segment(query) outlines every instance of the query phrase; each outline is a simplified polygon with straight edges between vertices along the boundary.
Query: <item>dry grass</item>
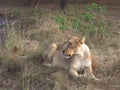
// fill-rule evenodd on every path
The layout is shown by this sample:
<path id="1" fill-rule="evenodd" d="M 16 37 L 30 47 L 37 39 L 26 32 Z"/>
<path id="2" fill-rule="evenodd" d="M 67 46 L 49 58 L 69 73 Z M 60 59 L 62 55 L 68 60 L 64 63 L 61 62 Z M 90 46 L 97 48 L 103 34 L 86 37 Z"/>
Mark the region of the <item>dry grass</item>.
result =
<path id="1" fill-rule="evenodd" d="M 15 31 L 13 29 L 9 32 L 8 37 L 6 44 L 6 48 L 5 52 L 1 54 L 1 56 L 2 66 L 6 69 L 4 70 L 20 73 L 20 79 L 19 83 L 22 90 L 40 90 L 38 89 L 45 90 L 80 90 L 105 90 L 108 88 L 112 89 L 108 86 L 112 86 L 113 90 L 117 88 L 115 85 L 120 85 L 119 80 L 120 68 L 119 63 L 120 65 L 120 55 L 119 57 L 120 51 L 120 44 L 119 46 L 120 40 L 119 29 L 120 28 L 115 25 L 111 27 L 114 23 L 108 21 L 106 17 L 102 15 L 105 13 L 103 13 L 97 12 L 99 13 L 94 12 L 96 16 L 95 17 L 94 23 L 99 20 L 104 19 L 105 23 L 104 27 L 107 31 L 106 35 L 102 35 L 97 32 L 97 34 L 91 34 L 91 31 L 83 31 L 85 30 L 83 29 L 88 30 L 83 27 L 79 29 L 80 28 L 77 28 L 73 27 L 73 19 L 76 18 L 75 14 L 82 16 L 81 23 L 85 25 L 92 25 L 86 21 L 84 21 L 84 11 L 86 12 L 83 8 L 79 9 L 75 7 L 70 6 L 70 10 L 64 14 L 55 10 L 50 10 L 38 11 L 34 11 L 34 16 L 31 12 L 33 11 L 28 11 L 28 14 L 26 10 L 22 11 L 27 13 L 22 14 L 20 9 L 18 12 L 16 12 L 11 11 L 15 17 L 17 14 L 17 18 L 22 18 L 28 16 L 27 18 L 32 18 L 35 22 L 35 24 L 31 27 L 30 28 L 31 24 L 30 22 L 26 20 L 27 24 L 23 22 L 23 25 L 25 25 L 23 29 L 24 29 L 25 31 L 27 26 L 27 31 L 23 36 Z M 95 73 L 98 78 L 100 78 L 100 82 L 93 82 L 95 81 L 84 79 L 86 78 L 80 79 L 74 79 L 69 76 L 66 71 L 56 68 L 49 68 L 41 65 L 42 60 L 40 55 L 42 52 L 47 46 L 49 44 L 53 42 L 57 43 L 61 43 L 68 39 L 71 35 L 76 35 L 80 37 L 83 35 L 85 35 L 87 39 L 86 42 L 90 48 L 91 52 L 99 58 L 98 61 L 100 63 L 100 67 L 95 70 Z M 64 30 L 60 30 L 59 25 L 62 24 L 55 21 L 57 17 L 59 21 L 59 16 L 64 17 L 65 17 L 65 21 L 68 28 Z M 97 28 L 97 30 L 99 30 L 99 23 L 95 23 L 98 24 L 98 25 L 93 25 L 91 26 Z M 0 77 L 2 77 L 1 73 L 3 73 L 4 72 L 0 72 Z M 10 87 L 14 89 L 12 90 L 18 90 L 13 87 Z M 76 25 L 79 25 L 77 21 L 76 20 Z M 76 13 L 79 12 L 81 13 Z M 99 15 L 97 14 L 100 13 Z M 109 22 L 110 24 L 107 23 Z"/>

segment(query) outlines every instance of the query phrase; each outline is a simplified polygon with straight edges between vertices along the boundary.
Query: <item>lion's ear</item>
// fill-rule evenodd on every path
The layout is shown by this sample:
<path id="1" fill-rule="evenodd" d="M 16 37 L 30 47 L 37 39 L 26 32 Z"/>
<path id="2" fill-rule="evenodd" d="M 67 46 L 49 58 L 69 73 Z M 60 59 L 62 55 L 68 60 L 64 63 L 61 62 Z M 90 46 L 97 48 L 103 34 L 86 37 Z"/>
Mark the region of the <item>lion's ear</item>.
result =
<path id="1" fill-rule="evenodd" d="M 82 44 L 85 43 L 86 38 L 84 37 L 82 37 L 81 42 Z"/>
<path id="2" fill-rule="evenodd" d="M 80 45 L 85 43 L 85 37 L 81 37 L 83 38 L 78 41 L 78 45 L 80 46 Z"/>

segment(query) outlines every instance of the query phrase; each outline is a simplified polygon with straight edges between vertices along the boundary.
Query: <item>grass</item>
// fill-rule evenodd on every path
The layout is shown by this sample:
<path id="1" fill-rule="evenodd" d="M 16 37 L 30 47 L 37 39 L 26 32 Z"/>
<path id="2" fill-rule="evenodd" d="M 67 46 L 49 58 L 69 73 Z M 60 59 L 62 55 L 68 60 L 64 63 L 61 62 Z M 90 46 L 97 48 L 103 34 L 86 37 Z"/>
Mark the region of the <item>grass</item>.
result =
<path id="1" fill-rule="evenodd" d="M 80 18 L 76 16 L 74 19 L 73 27 L 77 29 L 79 29 L 81 27 L 81 23 Z"/>
<path id="2" fill-rule="evenodd" d="M 14 8 L 13 10 L 12 8 L 12 12 L 10 14 L 15 17 L 22 17 L 29 16 L 40 17 L 43 13 L 43 11 L 38 9 L 32 10 L 23 10 L 18 8 Z"/>
<path id="3" fill-rule="evenodd" d="M 92 12 L 97 10 L 98 11 L 102 11 L 102 12 L 106 11 L 106 7 L 105 6 L 101 6 L 96 3 L 91 3 L 93 4 L 88 5 L 87 4 L 85 8 L 89 11 Z"/>
<path id="4" fill-rule="evenodd" d="M 93 51 L 103 59 L 109 59 L 109 60 L 108 64 L 105 63 L 108 61 L 103 61 L 102 66 L 101 66 L 104 73 L 99 72 L 97 76 L 106 80 L 102 82 L 104 83 L 107 81 L 105 76 L 103 74 L 110 70 L 108 70 L 107 66 L 108 65 L 110 61 L 115 60 L 115 63 L 109 65 L 113 65 L 113 72 L 115 69 L 117 73 L 119 69 L 119 63 L 114 56 L 117 53 L 113 53 L 117 50 L 113 49 L 110 51 L 108 51 L 108 47 L 112 47 L 109 45 L 112 44 L 119 45 L 119 43 L 117 44 L 116 37 L 113 41 L 114 34 L 110 32 L 112 31 L 111 26 L 113 25 L 107 24 L 108 22 L 101 14 L 95 13 L 97 12 L 101 12 L 105 11 L 103 7 L 97 4 L 93 3 L 93 4 L 85 6 L 85 8 L 83 11 L 76 7 L 72 7 L 70 12 L 66 14 L 61 13 L 54 10 L 50 11 L 43 12 L 42 10 L 28 10 L 28 11 L 20 9 L 15 9 L 11 12 L 13 16 L 20 18 L 27 17 L 31 17 L 31 16 L 36 19 L 37 23 L 35 23 L 34 27 L 30 28 L 28 27 L 32 25 L 28 22 L 28 26 L 24 26 L 28 28 L 28 32 L 23 35 L 21 35 L 18 31 L 17 33 L 15 28 L 15 31 L 13 26 L 11 31 L 10 29 L 6 43 L 6 48 L 5 53 L 3 53 L 0 57 L 4 57 L 0 59 L 1 60 L 2 59 L 3 66 L 9 71 L 20 73 L 21 77 L 19 78 L 21 79 L 20 83 L 23 84 L 19 87 L 22 87 L 22 90 L 37 90 L 43 87 L 47 88 L 48 90 L 49 86 L 49 82 L 53 84 L 55 85 L 54 89 L 56 90 L 60 90 L 65 88 L 71 88 L 68 86 L 75 87 L 76 89 L 82 89 L 84 90 L 89 89 L 93 90 L 97 88 L 102 88 L 98 85 L 101 85 L 101 82 L 97 83 L 93 82 L 87 82 L 84 80 L 74 80 L 68 77 L 67 73 L 65 72 L 61 72 L 58 70 L 52 73 L 48 73 L 54 68 L 48 68 L 41 65 L 41 59 L 40 55 L 45 48 L 46 48 L 49 43 L 55 42 L 60 43 L 66 41 L 70 34 L 71 35 L 75 35 L 80 36 L 85 35 L 87 39 L 87 43 L 92 51 Z M 20 58 L 17 56 L 22 56 L 26 55 L 24 49 L 26 45 L 26 40 L 28 40 L 28 38 L 31 42 L 32 40 L 36 40 L 40 43 L 39 47 L 38 52 L 33 52 L 31 55 L 29 52 L 30 57 L 28 58 Z M 110 76 L 111 72 L 106 74 L 106 75 Z M 37 84 L 41 86 L 37 88 Z M 50 78 L 50 77 L 54 77 L 55 79 Z M 109 54 L 108 52 L 114 52 Z M 53 86 L 50 84 L 51 88 Z M 119 39 L 118 35 L 117 39 Z M 90 85 L 86 84 L 89 83 Z M 22 28 L 25 29 L 27 28 Z"/>
<path id="5" fill-rule="evenodd" d="M 18 9 L 13 9 L 12 14 L 14 16 L 19 17 L 23 15 L 24 13 L 22 10 Z"/>
<path id="6" fill-rule="evenodd" d="M 64 16 L 58 16 L 60 17 L 56 17 L 55 20 L 59 25 L 59 28 L 62 32 L 67 29 L 67 27 L 66 20 Z"/>
<path id="7" fill-rule="evenodd" d="M 7 70 L 11 72 L 20 71 L 23 67 L 22 63 L 23 65 L 23 59 L 22 61 L 19 57 L 18 59 L 18 56 L 22 56 L 24 52 L 25 41 L 25 37 L 20 35 L 20 33 L 17 33 L 13 28 L 11 29 L 10 29 L 8 33 L 9 33 L 7 37 L 5 48 L 2 53 L 3 60 L 2 61 L 3 64 L 6 69 Z"/>
<path id="8" fill-rule="evenodd" d="M 89 22 L 92 21 L 93 21 L 93 17 L 95 17 L 91 14 L 93 13 L 88 13 L 90 12 L 86 13 L 84 16 L 84 19 Z"/>
<path id="9" fill-rule="evenodd" d="M 18 32 L 13 29 L 11 29 L 10 32 L 7 33 L 9 33 L 6 41 L 6 51 L 9 53 L 15 53 L 21 55 L 23 54 L 25 45 L 26 38 L 23 36 L 19 34 L 21 33 L 16 33 Z"/>
<path id="10" fill-rule="evenodd" d="M 107 32 L 107 28 L 104 26 L 107 26 L 102 24 L 105 24 L 101 21 L 103 21 L 103 19 L 98 19 L 99 18 L 100 16 L 99 17 L 96 15 L 96 11 L 99 12 L 107 11 L 105 10 L 107 9 L 103 6 L 101 6 L 95 3 L 91 3 L 93 4 L 87 5 L 85 7 L 85 11 L 87 12 L 83 12 L 81 11 L 75 6 L 69 9 L 72 9 L 68 11 L 72 11 L 72 13 L 70 12 L 71 15 L 70 16 L 66 15 L 63 15 L 62 13 L 58 15 L 59 14 L 56 14 L 52 16 L 51 16 L 51 14 L 52 13 L 45 14 L 48 15 L 46 19 L 50 19 L 52 22 L 55 22 L 53 21 L 54 19 L 57 24 L 55 24 L 59 26 L 59 30 L 63 32 L 67 30 L 76 30 L 77 34 L 79 32 L 81 32 L 81 34 L 86 34 L 91 36 L 92 33 L 94 37 L 95 35 L 95 38 L 100 38 L 96 36 L 98 36 L 105 37 Z M 12 14 L 14 16 L 20 17 L 25 16 L 29 16 L 29 17 L 31 16 L 36 18 L 37 17 L 38 22 L 37 22 L 39 25 L 39 19 L 42 17 L 46 18 L 43 16 L 45 15 L 43 11 L 44 10 L 39 10 L 37 9 L 25 11 L 26 10 L 17 9 L 13 9 Z M 48 28 L 46 29 L 48 29 L 52 28 L 48 26 Z M 96 21 L 96 18 L 97 19 L 99 20 Z M 51 17 L 52 17 L 52 20 L 51 20 Z"/>
<path id="11" fill-rule="evenodd" d="M 68 30 L 72 32 L 73 32 L 74 29 L 74 34 L 82 35 L 86 35 L 88 37 L 92 37 L 97 39 L 95 40 L 99 40 L 99 38 L 104 39 L 107 33 L 106 22 L 103 18 L 98 18 L 101 17 L 97 15 L 96 12 L 93 12 L 96 10 L 100 12 L 103 11 L 99 8 L 104 8 L 95 3 L 93 3 L 93 4 L 85 6 L 85 11 L 87 12 L 79 12 L 79 9 L 76 7 L 72 7 L 71 10 L 73 10 L 71 15 L 71 12 L 70 11 L 70 15 L 65 15 L 61 13 L 54 12 L 52 12 L 56 14 L 53 15 L 53 14 L 49 12 L 47 14 L 45 13 L 41 10 L 36 9 L 32 10 L 28 10 L 28 11 L 20 9 L 17 8 L 12 10 L 11 13 L 14 16 L 20 18 L 29 16 L 30 18 L 31 16 L 34 17 L 36 19 L 37 23 L 36 23 L 38 27 L 34 30 L 32 30 L 26 34 L 28 37 L 23 36 L 18 32 L 15 29 L 14 31 L 14 27 L 7 33 L 9 33 L 7 38 L 6 45 L 6 55 L 8 58 L 6 62 L 8 62 L 10 66 L 10 64 L 11 60 L 15 61 L 13 60 L 19 59 L 15 56 L 24 56 L 25 52 L 25 50 L 26 40 L 29 39 L 37 40 L 40 42 L 42 42 L 40 46 L 41 50 L 39 51 L 44 50 L 44 49 L 46 45 L 45 44 L 48 44 L 53 41 L 59 41 L 65 34 Z M 39 55 L 39 53 L 34 53 L 30 55 L 36 56 L 34 55 Z M 60 36 L 60 32 L 61 31 L 63 32 Z M 44 39 L 44 44 L 43 42 L 43 37 Z M 59 31 L 55 31 L 57 30 L 61 30 Z M 10 63 L 9 61 L 10 58 Z M 40 24 L 42 25 L 39 25 Z M 57 33 L 54 33 L 55 32 Z"/>
<path id="12" fill-rule="evenodd" d="M 78 9 L 75 8 L 77 7 L 72 7 L 71 9 L 72 13 L 71 15 L 71 11 L 69 17 L 68 15 L 64 15 L 62 14 L 59 16 L 55 16 L 55 20 L 57 23 L 59 27 L 59 28 L 62 32 L 66 30 L 76 30 L 76 33 L 79 33 L 83 35 L 87 35 L 87 36 L 96 38 L 96 40 L 97 40 L 101 39 L 99 38 L 104 39 L 104 37 L 106 37 L 108 29 L 107 27 L 108 27 L 105 20 L 103 19 L 105 18 L 98 18 L 103 16 L 101 16 L 97 14 L 96 13 L 96 9 L 98 13 L 99 12 L 102 12 L 106 10 L 104 7 L 105 6 L 101 6 L 95 3 L 90 4 L 92 5 L 86 5 L 85 7 L 85 11 L 83 12 Z M 79 12 L 76 12 L 77 11 Z"/>

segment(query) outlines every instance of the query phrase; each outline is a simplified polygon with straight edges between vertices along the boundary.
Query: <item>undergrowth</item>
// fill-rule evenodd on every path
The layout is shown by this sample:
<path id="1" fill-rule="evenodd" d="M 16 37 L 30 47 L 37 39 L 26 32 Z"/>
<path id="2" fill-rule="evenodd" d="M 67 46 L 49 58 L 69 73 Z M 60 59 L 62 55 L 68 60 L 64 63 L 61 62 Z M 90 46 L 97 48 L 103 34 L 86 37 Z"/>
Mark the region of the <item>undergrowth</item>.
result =
<path id="1" fill-rule="evenodd" d="M 44 13 L 42 11 L 38 9 L 32 10 L 22 10 L 18 8 L 14 8 L 14 10 L 13 8 L 11 14 L 10 12 L 11 16 L 16 17 L 24 17 L 29 16 L 30 17 L 31 16 L 38 17 L 42 15 Z"/>
<path id="2" fill-rule="evenodd" d="M 68 29 L 72 30 L 76 30 L 77 33 L 81 33 L 83 35 L 87 35 L 88 37 L 88 34 L 91 38 L 91 36 L 96 38 L 97 39 L 102 39 L 106 36 L 107 32 L 108 31 L 106 27 L 107 27 L 107 20 L 106 22 L 100 13 L 100 15 L 96 14 L 96 10 L 97 12 L 101 12 L 106 11 L 106 8 L 103 6 L 101 6 L 95 3 L 90 4 L 92 5 L 86 5 L 85 7 L 85 11 L 83 12 L 79 10 L 77 11 L 79 12 L 75 12 L 78 10 L 74 9 L 73 10 L 75 11 L 69 10 L 75 13 L 71 14 L 72 15 L 65 15 L 61 14 L 61 16 L 56 16 L 55 20 L 58 25 L 59 25 L 59 28 L 61 31 L 70 30 Z"/>
<path id="3" fill-rule="evenodd" d="M 52 12 L 45 13 L 41 10 L 33 10 L 23 11 L 20 9 L 16 9 L 12 10 L 11 15 L 21 18 L 24 17 L 32 17 L 30 16 L 37 18 L 38 23 L 37 24 L 35 28 L 34 26 L 35 29 L 28 28 L 28 29 L 32 30 L 27 32 L 26 36 L 30 36 L 28 37 L 22 36 L 20 33 L 13 29 L 8 32 L 9 33 L 6 41 L 6 46 L 5 53 L 3 53 L 0 57 L 4 57 L 2 59 L 4 67 L 7 68 L 8 71 L 18 71 L 22 70 L 22 85 L 21 85 L 23 90 L 31 90 L 31 84 L 35 84 L 34 81 L 39 78 L 40 74 L 41 76 L 41 71 L 39 71 L 33 72 L 37 69 L 33 69 L 33 71 L 32 73 L 29 69 L 30 65 L 29 68 L 26 63 L 28 63 L 26 61 L 27 59 L 29 63 L 29 58 L 30 60 L 32 59 L 30 58 L 35 56 L 38 58 L 33 58 L 33 61 L 37 60 L 40 61 L 40 51 L 41 53 L 43 49 L 44 51 L 45 46 L 49 44 L 53 41 L 63 42 L 62 41 L 62 39 L 66 39 L 67 36 L 69 31 L 73 36 L 74 34 L 79 36 L 84 35 L 88 38 L 95 40 L 95 45 L 100 41 L 98 40 L 102 40 L 107 36 L 110 31 L 108 28 L 109 27 L 108 23 L 101 14 L 95 13 L 97 12 L 101 13 L 104 11 L 106 11 L 106 8 L 95 3 L 94 3 L 90 5 L 86 5 L 84 11 L 79 10 L 78 7 L 76 10 L 76 7 L 71 9 L 67 14 L 60 13 L 56 11 Z M 33 52 L 33 54 L 30 54 L 31 57 L 27 58 L 20 58 L 17 56 L 24 56 L 25 50 L 26 40 L 28 39 L 35 40 L 39 41 L 40 45 L 39 48 L 40 46 L 39 52 Z M 112 68 L 118 69 L 119 64 L 117 64 Z M 102 45 L 100 44 L 102 46 L 106 45 L 102 43 Z M 34 90 L 35 87 L 33 87 L 33 90 Z M 39 68 L 39 67 L 40 66 L 36 67 Z M 36 82 L 39 83 L 41 82 Z M 62 35 L 61 33 L 62 31 Z"/>

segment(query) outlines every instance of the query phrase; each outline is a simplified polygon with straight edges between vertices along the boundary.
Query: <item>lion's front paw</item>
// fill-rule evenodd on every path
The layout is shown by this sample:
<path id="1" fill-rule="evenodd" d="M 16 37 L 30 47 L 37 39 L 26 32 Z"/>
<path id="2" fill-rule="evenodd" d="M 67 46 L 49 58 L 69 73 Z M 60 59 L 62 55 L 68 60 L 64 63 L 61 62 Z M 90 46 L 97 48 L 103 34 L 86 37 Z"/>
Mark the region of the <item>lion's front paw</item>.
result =
<path id="1" fill-rule="evenodd" d="M 80 77 L 80 78 L 84 76 L 81 74 L 79 74 L 78 77 Z"/>
<path id="2" fill-rule="evenodd" d="M 99 79 L 95 77 L 96 78 L 92 78 L 96 81 L 99 81 Z"/>
<path id="3" fill-rule="evenodd" d="M 42 63 L 42 65 L 50 67 L 53 65 L 51 64 Z"/>

